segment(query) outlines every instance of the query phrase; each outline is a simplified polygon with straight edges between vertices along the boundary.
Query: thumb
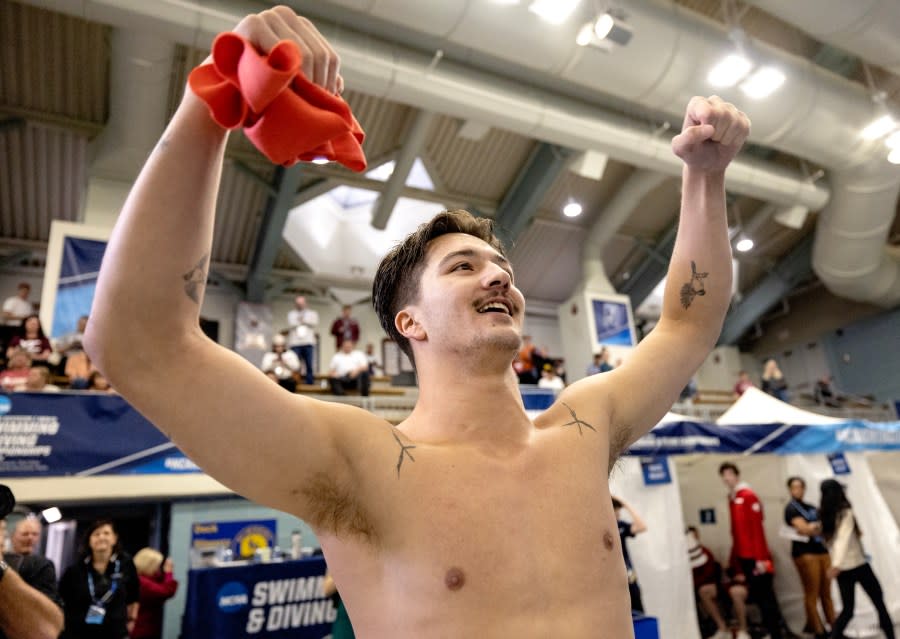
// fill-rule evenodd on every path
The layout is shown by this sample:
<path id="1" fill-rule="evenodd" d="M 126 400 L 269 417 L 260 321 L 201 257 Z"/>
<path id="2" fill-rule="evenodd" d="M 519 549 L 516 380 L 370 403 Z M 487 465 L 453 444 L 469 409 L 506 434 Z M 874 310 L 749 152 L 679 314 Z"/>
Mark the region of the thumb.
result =
<path id="1" fill-rule="evenodd" d="M 700 124 L 687 127 L 676 138 L 677 142 L 675 142 L 675 146 L 686 146 L 699 144 L 711 138 L 716 130 L 712 124 Z"/>

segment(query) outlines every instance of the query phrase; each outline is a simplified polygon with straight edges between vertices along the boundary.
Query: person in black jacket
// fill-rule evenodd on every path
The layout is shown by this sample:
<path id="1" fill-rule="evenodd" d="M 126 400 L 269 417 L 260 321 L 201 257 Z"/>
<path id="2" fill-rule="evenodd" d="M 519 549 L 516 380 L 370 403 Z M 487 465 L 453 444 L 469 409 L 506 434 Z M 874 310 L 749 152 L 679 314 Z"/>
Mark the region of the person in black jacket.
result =
<path id="1" fill-rule="evenodd" d="M 65 630 L 62 637 L 66 639 L 126 639 L 133 627 L 138 612 L 139 582 L 132 559 L 119 549 L 117 536 L 112 522 L 108 520 L 98 520 L 89 527 L 84 537 L 80 559 L 66 570 L 60 584 L 60 593 L 65 604 Z"/>

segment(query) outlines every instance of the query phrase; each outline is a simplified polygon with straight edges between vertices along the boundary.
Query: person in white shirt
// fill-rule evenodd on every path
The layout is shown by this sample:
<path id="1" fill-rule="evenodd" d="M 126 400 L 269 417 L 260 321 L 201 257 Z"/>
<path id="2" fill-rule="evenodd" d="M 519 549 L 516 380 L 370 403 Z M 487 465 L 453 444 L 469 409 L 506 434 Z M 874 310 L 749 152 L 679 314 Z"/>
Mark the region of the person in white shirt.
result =
<path id="1" fill-rule="evenodd" d="M 296 353 L 286 349 L 286 340 L 284 336 L 277 334 L 272 339 L 272 350 L 263 355 L 261 368 L 265 373 L 274 372 L 280 386 L 293 393 L 296 389 L 296 384 L 293 374 L 301 371 L 301 363 Z"/>
<path id="2" fill-rule="evenodd" d="M 289 311 L 287 319 L 290 329 L 288 336 L 288 346 L 305 365 L 305 384 L 314 384 L 314 352 L 316 341 L 315 330 L 319 321 L 318 313 L 307 307 L 305 296 L 298 296 L 295 300 L 295 308 Z"/>
<path id="3" fill-rule="evenodd" d="M 543 366 L 541 377 L 538 383 L 539 388 L 551 389 L 558 393 L 565 388 L 565 384 L 561 377 L 557 374 L 552 365 L 548 363 Z"/>
<path id="4" fill-rule="evenodd" d="M 342 344 L 340 349 L 333 357 L 330 364 L 329 379 L 331 390 L 334 395 L 344 395 L 347 388 L 357 388 L 361 396 L 368 396 L 370 384 L 369 364 L 366 356 L 362 351 L 354 350 L 355 342 L 346 339 Z"/>
<path id="5" fill-rule="evenodd" d="M 837 580 L 842 602 L 842 609 L 832 628 L 832 637 L 843 637 L 843 632 L 854 615 L 856 583 L 860 585 L 869 597 L 878 614 L 879 624 L 887 639 L 895 639 L 894 626 L 885 605 L 882 589 L 878 580 L 866 558 L 860 539 L 861 533 L 842 485 L 834 479 L 826 479 L 820 485 L 821 501 L 819 512 L 822 524 L 822 532 L 831 556 L 832 566 L 828 575 Z"/>
<path id="6" fill-rule="evenodd" d="M 16 295 L 11 296 L 4 301 L 2 307 L 2 316 L 3 324 L 7 326 L 20 326 L 23 319 L 35 313 L 34 305 L 28 300 L 31 288 L 30 284 L 26 282 L 22 282 L 18 285 Z"/>

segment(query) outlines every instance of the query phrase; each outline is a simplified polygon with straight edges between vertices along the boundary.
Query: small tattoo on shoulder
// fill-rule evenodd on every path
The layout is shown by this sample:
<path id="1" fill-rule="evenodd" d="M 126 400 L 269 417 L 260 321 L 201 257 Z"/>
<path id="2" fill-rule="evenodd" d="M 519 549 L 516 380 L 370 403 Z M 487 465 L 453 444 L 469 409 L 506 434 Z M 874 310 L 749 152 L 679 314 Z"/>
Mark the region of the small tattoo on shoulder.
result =
<path id="1" fill-rule="evenodd" d="M 682 286 L 680 296 L 680 300 L 683 308 L 688 309 L 696 296 L 704 296 L 706 292 L 705 289 L 704 281 L 708 276 L 708 272 L 697 273 L 695 261 L 691 261 L 691 280 Z"/>
<path id="2" fill-rule="evenodd" d="M 193 268 L 182 276 L 184 281 L 184 288 L 185 292 L 190 299 L 199 305 L 202 288 L 206 282 L 206 274 L 204 270 L 204 266 L 208 260 L 209 254 L 202 257 Z"/>
<path id="3" fill-rule="evenodd" d="M 410 450 L 416 448 L 416 446 L 411 444 L 403 444 L 395 430 L 392 429 L 392 434 L 395 440 L 400 447 L 400 451 L 396 467 L 398 479 L 399 477 L 401 468 L 405 457 L 408 457 L 411 462 L 416 462 Z"/>
<path id="4" fill-rule="evenodd" d="M 596 429 L 588 423 L 578 418 L 574 410 L 566 403 L 562 402 L 562 405 L 571 413 L 572 421 L 562 424 L 563 427 L 575 425 L 578 428 L 579 434 L 583 436 L 583 427 L 590 429 L 592 431 L 596 432 Z"/>

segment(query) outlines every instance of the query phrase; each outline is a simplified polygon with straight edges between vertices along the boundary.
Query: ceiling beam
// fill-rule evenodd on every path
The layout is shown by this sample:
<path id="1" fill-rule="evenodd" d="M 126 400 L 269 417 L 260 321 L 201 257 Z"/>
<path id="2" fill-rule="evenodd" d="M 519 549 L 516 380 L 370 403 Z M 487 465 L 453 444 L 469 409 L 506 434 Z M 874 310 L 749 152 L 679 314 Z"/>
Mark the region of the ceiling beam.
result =
<path id="1" fill-rule="evenodd" d="M 246 284 L 246 301 L 260 303 L 264 301 L 267 282 L 282 242 L 282 236 L 287 216 L 293 205 L 301 178 L 302 164 L 296 164 L 291 167 L 277 167 L 273 186 L 278 190 L 275 195 L 269 197 L 260 225 L 253 254 L 250 261 Z"/>
<path id="2" fill-rule="evenodd" d="M 811 263 L 814 234 L 810 233 L 804 238 L 784 257 L 772 269 L 768 275 L 737 303 L 733 305 L 726 317 L 719 341 L 719 345 L 730 345 L 736 343 L 752 325 L 798 285 L 814 276 Z"/>
<path id="3" fill-rule="evenodd" d="M 495 231 L 507 246 L 512 244 L 523 230 L 527 227 L 536 213 L 547 191 L 567 165 L 569 159 L 575 153 L 571 149 L 543 142 L 537 145 L 502 200 L 495 214 Z"/>
<path id="4" fill-rule="evenodd" d="M 70 117 L 51 112 L 41 111 L 34 109 L 18 107 L 10 105 L 0 105 L 0 114 L 12 118 L 17 118 L 44 125 L 70 130 L 76 133 L 82 134 L 91 139 L 100 134 L 104 128 L 104 124 Z"/>
<path id="5" fill-rule="evenodd" d="M 409 176 L 415 160 L 424 149 L 429 129 L 435 118 L 434 114 L 420 109 L 414 115 L 403 144 L 396 156 L 394 169 L 390 177 L 385 184 L 375 205 L 371 223 L 374 228 L 381 230 L 385 229 Z"/>

